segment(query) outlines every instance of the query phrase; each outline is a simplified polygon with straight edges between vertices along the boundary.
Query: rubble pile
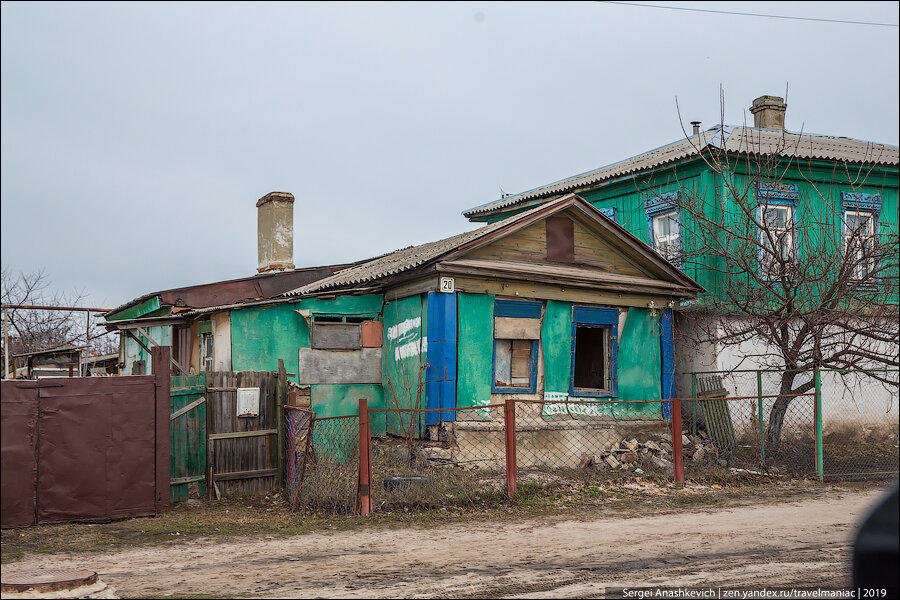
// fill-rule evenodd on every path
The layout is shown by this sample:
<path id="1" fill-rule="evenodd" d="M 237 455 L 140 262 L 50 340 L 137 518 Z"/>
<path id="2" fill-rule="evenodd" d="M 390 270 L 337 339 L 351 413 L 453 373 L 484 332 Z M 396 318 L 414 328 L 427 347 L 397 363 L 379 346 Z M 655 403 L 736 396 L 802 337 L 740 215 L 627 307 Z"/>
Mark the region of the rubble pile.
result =
<path id="1" fill-rule="evenodd" d="M 584 467 L 591 466 L 598 470 L 616 470 L 631 471 L 637 474 L 641 474 L 648 470 L 674 473 L 674 467 L 671 440 L 661 435 L 654 435 L 641 443 L 635 438 L 621 441 L 609 449 L 591 457 L 586 456 L 582 463 Z M 718 448 L 702 433 L 696 436 L 681 435 L 685 463 L 727 465 L 726 461 L 718 457 Z"/>

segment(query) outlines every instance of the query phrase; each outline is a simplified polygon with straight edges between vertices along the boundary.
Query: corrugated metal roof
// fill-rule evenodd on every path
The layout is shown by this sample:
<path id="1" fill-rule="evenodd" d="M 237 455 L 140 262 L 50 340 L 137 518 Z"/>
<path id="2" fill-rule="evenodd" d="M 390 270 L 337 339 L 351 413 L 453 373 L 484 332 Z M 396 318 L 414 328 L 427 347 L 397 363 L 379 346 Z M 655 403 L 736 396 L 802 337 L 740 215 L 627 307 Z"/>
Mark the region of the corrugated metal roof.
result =
<path id="1" fill-rule="evenodd" d="M 515 195 L 506 197 L 468 210 L 463 213 L 467 218 L 510 207 L 524 202 L 582 189 L 605 180 L 655 168 L 696 155 L 701 150 L 710 146 L 732 152 L 742 152 L 764 155 L 778 155 L 803 159 L 833 160 L 868 164 L 899 165 L 898 147 L 843 137 L 743 127 L 717 126 L 699 134 L 619 162 Z"/>
<path id="2" fill-rule="evenodd" d="M 407 271 L 439 257 L 469 242 L 494 232 L 513 222 L 547 207 L 543 205 L 489 225 L 440 240 L 398 250 L 339 272 L 334 275 L 288 292 L 284 296 L 305 295 L 334 288 L 364 284 L 388 276 Z"/>

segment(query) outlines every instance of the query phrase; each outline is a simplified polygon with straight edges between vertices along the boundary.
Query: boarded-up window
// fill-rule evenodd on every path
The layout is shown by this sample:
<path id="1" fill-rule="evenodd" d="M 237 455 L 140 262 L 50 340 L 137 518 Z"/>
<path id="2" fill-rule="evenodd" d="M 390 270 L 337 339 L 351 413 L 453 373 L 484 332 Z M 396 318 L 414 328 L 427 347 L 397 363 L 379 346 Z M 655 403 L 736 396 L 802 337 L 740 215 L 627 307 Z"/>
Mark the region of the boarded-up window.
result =
<path id="1" fill-rule="evenodd" d="M 324 322 L 317 320 L 313 322 L 311 341 L 311 347 L 318 349 L 358 349 L 362 347 L 361 332 L 361 325 L 358 323 L 346 323 Z"/>
<path id="2" fill-rule="evenodd" d="M 532 353 L 532 340 L 522 340 L 496 340 L 495 347 L 495 386 L 501 387 L 530 388 Z"/>
<path id="3" fill-rule="evenodd" d="M 537 357 L 542 311 L 542 302 L 497 299 L 494 308 L 494 361 L 492 390 L 496 393 L 534 393 L 536 386 Z"/>
<path id="4" fill-rule="evenodd" d="M 547 260 L 552 262 L 569 263 L 574 263 L 574 222 L 570 219 L 566 217 L 548 217 L 545 222 L 546 230 Z"/>

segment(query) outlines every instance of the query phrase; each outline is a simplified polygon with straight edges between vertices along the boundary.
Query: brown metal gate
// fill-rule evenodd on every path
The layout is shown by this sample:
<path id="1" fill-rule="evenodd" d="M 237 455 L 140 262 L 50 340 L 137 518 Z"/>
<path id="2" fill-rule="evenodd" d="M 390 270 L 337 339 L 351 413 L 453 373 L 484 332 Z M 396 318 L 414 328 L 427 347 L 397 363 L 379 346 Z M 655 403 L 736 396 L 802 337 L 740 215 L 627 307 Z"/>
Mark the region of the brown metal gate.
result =
<path id="1" fill-rule="evenodd" d="M 166 509 L 169 503 L 169 375 L 167 369 L 160 375 L 117 377 L 59 378 L 30 381 L 2 381 L 2 527 L 11 527 L 42 523 L 119 518 L 154 514 Z M 152 363 L 168 365 L 168 357 L 161 352 Z"/>

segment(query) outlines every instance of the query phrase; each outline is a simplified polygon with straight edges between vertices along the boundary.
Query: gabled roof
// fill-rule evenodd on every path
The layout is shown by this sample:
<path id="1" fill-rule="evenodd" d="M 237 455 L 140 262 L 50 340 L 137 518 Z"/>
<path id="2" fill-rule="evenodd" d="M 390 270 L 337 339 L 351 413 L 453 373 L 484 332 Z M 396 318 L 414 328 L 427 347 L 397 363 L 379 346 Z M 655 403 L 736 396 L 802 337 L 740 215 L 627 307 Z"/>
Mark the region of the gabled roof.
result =
<path id="1" fill-rule="evenodd" d="M 284 296 L 305 296 L 334 290 L 375 286 L 380 280 L 419 268 L 446 258 L 456 258 L 465 250 L 489 243 L 511 231 L 531 224 L 558 212 L 574 207 L 593 218 L 614 235 L 623 246 L 627 246 L 639 253 L 659 272 L 675 283 L 678 288 L 696 293 L 703 290 L 699 285 L 618 224 L 608 218 L 583 199 L 575 194 L 568 194 L 561 198 L 480 228 L 433 242 L 405 248 L 359 264 L 331 276 L 287 292 Z"/>
<path id="2" fill-rule="evenodd" d="M 655 149 L 631 158 L 515 195 L 505 197 L 465 211 L 464 216 L 472 218 L 534 200 L 551 197 L 562 193 L 578 191 L 606 180 L 653 169 L 684 159 L 696 156 L 709 147 L 730 152 L 770 156 L 774 155 L 809 160 L 815 159 L 841 161 L 851 163 L 897 166 L 900 162 L 899 147 L 843 137 L 745 127 L 717 126 L 699 134 Z"/>

